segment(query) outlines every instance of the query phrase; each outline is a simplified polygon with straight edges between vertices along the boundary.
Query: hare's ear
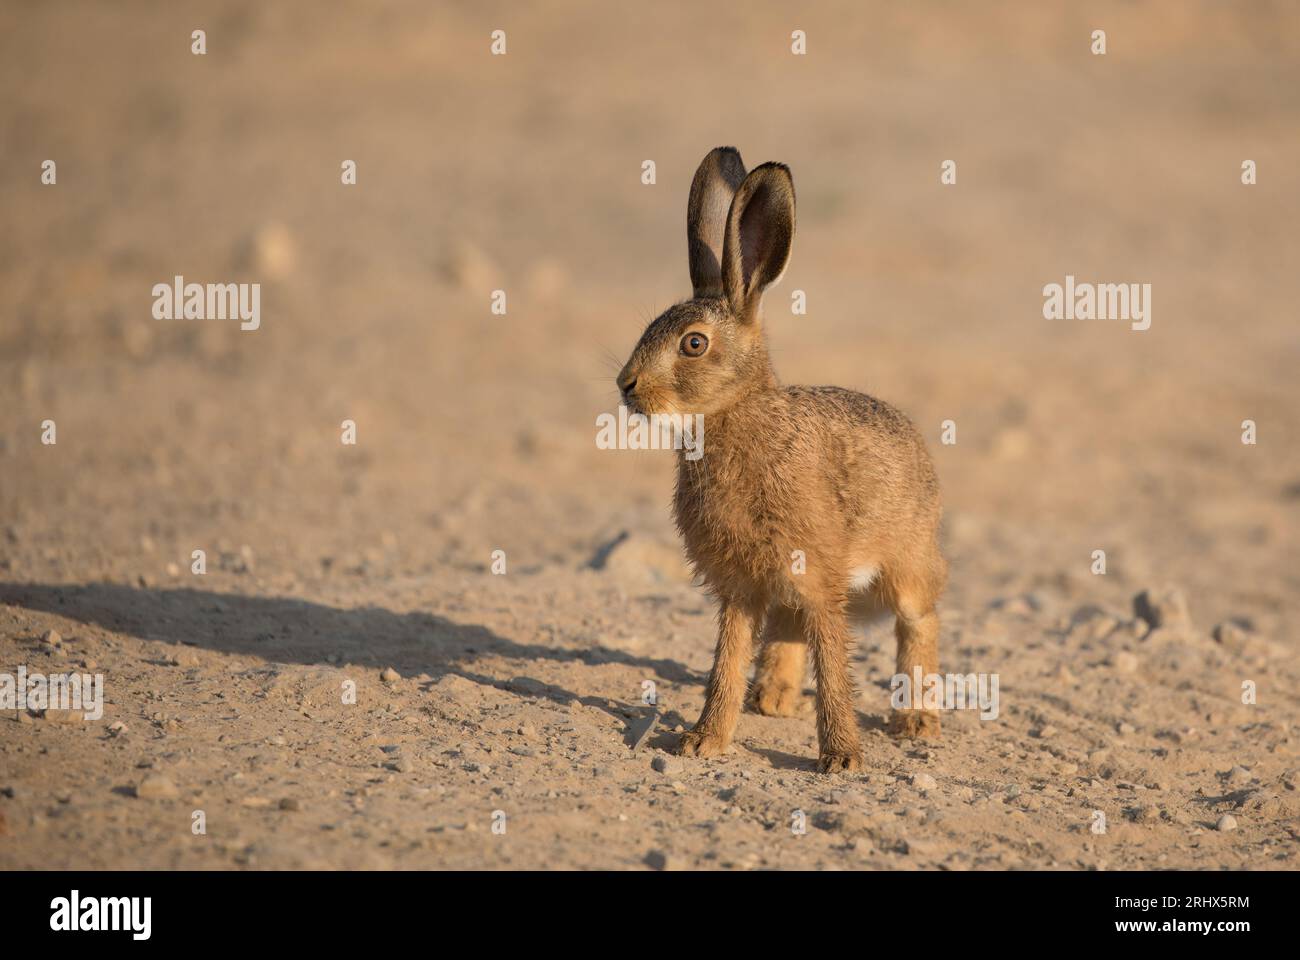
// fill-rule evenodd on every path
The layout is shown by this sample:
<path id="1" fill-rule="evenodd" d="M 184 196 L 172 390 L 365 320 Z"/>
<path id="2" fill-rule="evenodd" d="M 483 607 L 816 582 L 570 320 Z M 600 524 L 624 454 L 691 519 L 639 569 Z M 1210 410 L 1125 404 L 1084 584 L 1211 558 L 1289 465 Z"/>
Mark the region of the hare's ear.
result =
<path id="1" fill-rule="evenodd" d="M 691 186 L 688 202 L 688 256 L 693 295 L 697 298 L 723 296 L 721 264 L 723 243 L 729 209 L 735 192 L 745 177 L 745 170 L 739 152 L 733 147 L 719 147 L 711 151 L 704 159 L 697 170 Z"/>
<path id="2" fill-rule="evenodd" d="M 751 171 L 736 192 L 729 212 L 722 259 L 724 291 L 732 313 L 741 322 L 756 320 L 764 289 L 779 279 L 788 264 L 795 228 L 795 195 L 790 170 L 784 164 L 766 163 Z"/>

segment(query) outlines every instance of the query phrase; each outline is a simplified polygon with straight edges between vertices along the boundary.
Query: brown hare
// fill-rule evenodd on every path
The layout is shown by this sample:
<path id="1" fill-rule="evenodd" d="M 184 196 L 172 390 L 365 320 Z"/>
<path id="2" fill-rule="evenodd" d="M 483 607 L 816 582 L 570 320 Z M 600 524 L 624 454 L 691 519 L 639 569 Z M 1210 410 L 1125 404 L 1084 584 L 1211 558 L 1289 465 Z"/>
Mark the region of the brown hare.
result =
<path id="1" fill-rule="evenodd" d="M 762 640 L 750 702 L 758 712 L 774 716 L 794 714 L 802 689 L 809 649 L 815 673 L 819 771 L 858 770 L 862 763 L 849 656 L 851 614 L 858 599 L 886 606 L 896 615 L 897 671 L 911 676 L 917 665 L 927 675 L 938 671 L 936 603 L 947 577 L 938 539 L 941 510 L 938 480 L 922 439 L 903 414 L 871 396 L 835 387 L 780 386 L 771 365 L 760 312 L 764 291 L 781 277 L 789 260 L 795 227 L 795 196 L 789 168 L 768 162 L 747 173 L 734 147 L 710 151 L 696 172 L 689 192 L 687 238 L 693 297 L 666 310 L 650 323 L 616 380 L 625 404 L 636 414 L 703 414 L 707 429 L 701 457 L 679 455 L 674 510 L 688 558 L 720 605 L 716 652 L 701 717 L 680 742 L 680 753 L 702 757 L 716 756 L 728 748 L 746 698 L 746 674 L 756 638 Z M 918 708 L 894 711 L 890 729 L 903 736 L 938 736 L 938 715 Z"/>

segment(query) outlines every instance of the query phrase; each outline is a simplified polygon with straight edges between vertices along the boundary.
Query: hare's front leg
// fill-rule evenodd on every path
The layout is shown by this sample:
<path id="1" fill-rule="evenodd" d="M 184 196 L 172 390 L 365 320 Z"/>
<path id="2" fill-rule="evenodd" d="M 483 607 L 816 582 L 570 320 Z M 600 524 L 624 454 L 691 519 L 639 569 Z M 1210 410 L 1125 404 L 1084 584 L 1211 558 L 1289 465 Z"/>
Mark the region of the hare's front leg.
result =
<path id="1" fill-rule="evenodd" d="M 805 678 L 807 645 L 796 609 L 779 603 L 771 607 L 766 616 L 755 679 L 750 697 L 751 706 L 759 713 L 770 716 L 794 716 L 797 712 Z"/>
<path id="2" fill-rule="evenodd" d="M 754 636 L 759 628 L 764 605 L 723 600 L 719 614 L 719 632 L 713 667 L 709 676 L 704 707 L 699 720 L 693 729 L 682 736 L 678 751 L 684 755 L 706 757 L 721 754 L 730 743 L 743 705 L 746 688 L 746 673 L 752 654 Z"/>
<path id="3" fill-rule="evenodd" d="M 851 633 L 843 604 L 833 601 L 817 606 L 806 606 L 802 612 L 805 623 L 805 634 L 812 654 L 817 684 L 817 723 L 819 747 L 818 771 L 829 773 L 858 770 L 863 766 L 854 704 L 854 687 L 848 656 Z"/>

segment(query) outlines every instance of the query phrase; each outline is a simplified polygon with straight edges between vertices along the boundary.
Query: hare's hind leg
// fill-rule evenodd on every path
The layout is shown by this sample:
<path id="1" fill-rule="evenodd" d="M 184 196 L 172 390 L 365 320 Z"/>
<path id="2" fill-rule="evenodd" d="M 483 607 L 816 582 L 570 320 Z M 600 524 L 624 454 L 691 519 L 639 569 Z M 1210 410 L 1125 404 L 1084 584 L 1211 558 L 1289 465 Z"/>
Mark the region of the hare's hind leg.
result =
<path id="1" fill-rule="evenodd" d="M 749 700 L 752 707 L 758 713 L 770 716 L 793 716 L 797 713 L 806 673 L 807 643 L 796 612 L 793 608 L 777 602 L 769 610 L 766 617 L 756 673 Z"/>
<path id="2" fill-rule="evenodd" d="M 890 731 L 897 736 L 935 738 L 940 736 L 939 711 L 919 709 L 922 690 L 915 686 L 916 671 L 919 666 L 922 678 L 939 673 L 938 655 L 939 621 L 935 604 L 943 583 L 944 567 L 942 558 L 936 554 L 935 562 L 915 576 L 898 579 L 891 583 L 890 598 L 896 616 L 895 633 L 897 642 L 896 673 L 908 676 L 915 708 L 894 710 L 890 722 Z"/>
<path id="3" fill-rule="evenodd" d="M 744 702 L 746 687 L 746 672 L 752 657 L 754 636 L 759 626 L 765 607 L 764 602 L 740 602 L 723 600 L 719 614 L 719 631 L 714 663 L 708 680 L 705 702 L 699 721 L 692 730 L 682 735 L 678 750 L 683 755 L 705 757 L 721 754 L 731 742 Z"/>

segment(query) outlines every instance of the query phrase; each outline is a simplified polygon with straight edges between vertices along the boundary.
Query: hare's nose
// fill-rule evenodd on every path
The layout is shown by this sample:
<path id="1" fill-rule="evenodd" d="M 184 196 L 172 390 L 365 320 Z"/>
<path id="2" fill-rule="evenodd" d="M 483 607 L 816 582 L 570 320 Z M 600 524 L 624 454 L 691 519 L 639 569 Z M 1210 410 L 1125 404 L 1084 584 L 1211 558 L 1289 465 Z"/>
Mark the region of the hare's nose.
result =
<path id="1" fill-rule="evenodd" d="M 619 386 L 621 391 L 625 394 L 627 394 L 634 390 L 637 384 L 638 379 L 635 375 L 630 377 L 620 380 Z"/>

